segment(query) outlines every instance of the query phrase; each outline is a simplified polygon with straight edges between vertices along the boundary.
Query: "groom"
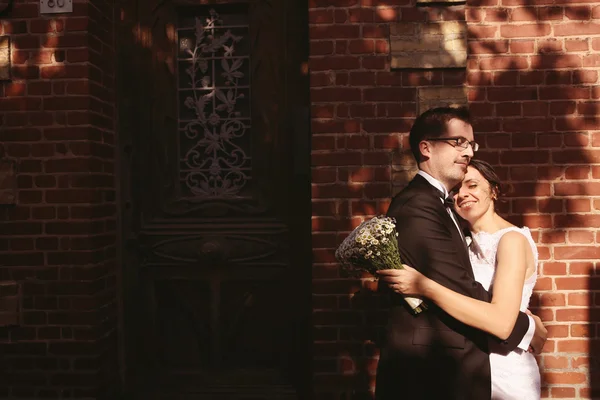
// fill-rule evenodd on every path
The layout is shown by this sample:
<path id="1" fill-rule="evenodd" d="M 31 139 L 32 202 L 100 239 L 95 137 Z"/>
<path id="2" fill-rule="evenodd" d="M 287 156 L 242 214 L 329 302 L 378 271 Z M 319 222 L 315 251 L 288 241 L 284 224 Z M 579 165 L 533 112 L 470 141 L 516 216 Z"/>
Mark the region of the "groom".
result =
<path id="1" fill-rule="evenodd" d="M 419 172 L 404 190 L 394 197 L 387 214 L 396 218 L 399 249 L 403 262 L 443 285 L 457 292 L 480 300 L 491 301 L 491 296 L 474 278 L 463 234 L 447 200 L 449 191 L 463 180 L 470 160 L 477 149 L 468 109 L 443 107 L 428 110 L 417 118 L 410 132 L 409 139 L 412 152 L 418 164 Z M 545 341 L 545 330 L 539 320 L 520 312 L 510 337 L 504 341 L 461 323 L 430 302 L 428 310 L 416 316 L 411 315 L 400 295 L 393 295 L 385 344 L 381 351 L 377 372 L 376 400 L 489 400 L 491 395 L 491 381 L 488 351 L 488 341 L 499 341 L 507 353 L 518 347 L 527 351 L 530 345 L 539 353 Z M 382 280 L 390 285 L 394 283 L 394 275 L 385 275 Z"/>

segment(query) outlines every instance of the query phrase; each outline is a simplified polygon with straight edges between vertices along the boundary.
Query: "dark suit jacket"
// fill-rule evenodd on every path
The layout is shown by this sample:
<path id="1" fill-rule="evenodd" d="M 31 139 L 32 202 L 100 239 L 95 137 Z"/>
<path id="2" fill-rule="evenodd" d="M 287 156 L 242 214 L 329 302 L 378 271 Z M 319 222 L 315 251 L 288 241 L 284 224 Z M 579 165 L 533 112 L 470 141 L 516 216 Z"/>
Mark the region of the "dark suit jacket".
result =
<path id="1" fill-rule="evenodd" d="M 491 397 L 491 382 L 488 349 L 488 340 L 497 341 L 507 353 L 516 348 L 527 331 L 529 324 L 527 316 L 521 312 L 509 340 L 504 341 L 461 323 L 430 302 L 428 310 L 416 316 L 411 315 L 406 305 L 399 295 L 391 293 L 391 306 L 385 344 L 381 350 L 377 373 L 376 400 L 416 400 L 420 399 L 443 400 L 462 399 L 485 400 Z M 399 249 L 403 263 L 410 265 L 437 282 L 457 292 L 480 300 L 491 301 L 491 296 L 474 278 L 467 250 L 457 228 L 441 202 L 439 191 L 418 174 L 404 190 L 393 199 L 386 215 L 396 218 Z"/>

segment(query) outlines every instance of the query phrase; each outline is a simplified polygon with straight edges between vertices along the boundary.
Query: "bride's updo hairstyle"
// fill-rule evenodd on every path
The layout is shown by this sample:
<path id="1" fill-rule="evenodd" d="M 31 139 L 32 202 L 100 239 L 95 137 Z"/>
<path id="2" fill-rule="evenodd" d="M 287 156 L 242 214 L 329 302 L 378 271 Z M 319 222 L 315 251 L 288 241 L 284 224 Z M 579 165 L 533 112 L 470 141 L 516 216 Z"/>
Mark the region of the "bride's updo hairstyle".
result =
<path id="1" fill-rule="evenodd" d="M 492 198 L 496 201 L 500 200 L 506 193 L 506 188 L 503 184 L 491 165 L 487 162 L 482 160 L 476 159 L 471 159 L 469 165 L 469 166 L 474 168 L 488 181 L 490 185 Z"/>

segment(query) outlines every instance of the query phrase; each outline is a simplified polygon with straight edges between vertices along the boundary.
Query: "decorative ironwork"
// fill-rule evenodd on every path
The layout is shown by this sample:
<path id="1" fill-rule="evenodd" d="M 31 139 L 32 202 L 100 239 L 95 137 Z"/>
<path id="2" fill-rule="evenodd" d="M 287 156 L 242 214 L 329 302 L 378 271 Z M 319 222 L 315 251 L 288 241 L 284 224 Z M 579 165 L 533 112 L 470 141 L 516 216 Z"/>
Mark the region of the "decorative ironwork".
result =
<path id="1" fill-rule="evenodd" d="M 245 198 L 243 190 L 250 178 L 251 157 L 248 153 L 249 146 L 250 112 L 249 101 L 250 94 L 249 77 L 250 67 L 249 56 L 238 50 L 243 46 L 243 39 L 249 28 L 247 24 L 240 24 L 235 21 L 224 22 L 212 8 L 204 21 L 200 18 L 195 17 L 195 26 L 179 28 L 179 84 L 180 99 L 179 120 L 180 176 L 189 197 L 200 199 Z"/>

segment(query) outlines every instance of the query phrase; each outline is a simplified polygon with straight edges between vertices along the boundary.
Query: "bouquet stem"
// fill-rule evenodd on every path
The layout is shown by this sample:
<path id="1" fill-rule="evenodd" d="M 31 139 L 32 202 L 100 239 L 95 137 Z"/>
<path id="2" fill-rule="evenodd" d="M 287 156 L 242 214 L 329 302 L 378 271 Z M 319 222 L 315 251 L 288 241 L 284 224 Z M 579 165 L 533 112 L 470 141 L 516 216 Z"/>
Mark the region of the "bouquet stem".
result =
<path id="1" fill-rule="evenodd" d="M 420 298 L 402 295 L 403 298 L 411 308 L 413 314 L 416 315 L 428 309 L 427 304 Z M 398 257 L 398 262 L 391 261 L 390 264 L 395 269 L 405 269 L 402 263 Z"/>

